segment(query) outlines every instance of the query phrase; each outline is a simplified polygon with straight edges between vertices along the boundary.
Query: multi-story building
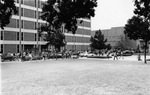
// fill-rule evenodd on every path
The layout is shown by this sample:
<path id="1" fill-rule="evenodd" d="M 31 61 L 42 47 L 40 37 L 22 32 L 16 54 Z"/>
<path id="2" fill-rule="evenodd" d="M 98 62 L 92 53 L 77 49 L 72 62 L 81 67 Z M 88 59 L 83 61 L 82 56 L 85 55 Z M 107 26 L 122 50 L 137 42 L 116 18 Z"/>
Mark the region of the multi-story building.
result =
<path id="1" fill-rule="evenodd" d="M 46 23 L 46 22 L 41 20 L 40 17 L 40 12 L 42 12 L 42 1 L 38 0 L 15 0 L 15 3 L 19 11 L 18 10 L 18 14 L 14 15 L 12 15 L 12 17 L 10 21 L 10 24 L 2 30 L 0 29 L 0 50 L 2 53 L 13 52 L 19 52 L 25 50 L 29 50 L 36 46 L 37 46 L 41 49 L 45 47 L 46 42 L 38 36 L 37 29 L 37 27 L 40 27 L 40 25 Z M 66 49 L 71 50 L 69 49 L 78 50 L 86 50 L 89 48 L 91 33 L 91 20 L 89 19 L 81 19 L 84 21 L 80 24 L 79 22 L 78 24 L 78 28 L 75 35 L 74 35 L 71 33 L 65 33 L 67 42 Z M 77 21 L 80 22 L 81 18 Z"/>
<path id="2" fill-rule="evenodd" d="M 102 34 L 103 34 L 105 39 L 107 39 L 107 43 L 111 45 L 113 49 L 114 48 L 118 45 L 119 42 L 123 44 L 126 48 L 130 49 L 131 48 L 136 49 L 139 44 L 140 44 L 139 41 L 130 40 L 124 33 L 124 27 L 114 27 L 110 29 L 107 29 L 101 30 Z M 95 31 L 92 31 L 91 34 L 93 37 L 95 35 Z"/>

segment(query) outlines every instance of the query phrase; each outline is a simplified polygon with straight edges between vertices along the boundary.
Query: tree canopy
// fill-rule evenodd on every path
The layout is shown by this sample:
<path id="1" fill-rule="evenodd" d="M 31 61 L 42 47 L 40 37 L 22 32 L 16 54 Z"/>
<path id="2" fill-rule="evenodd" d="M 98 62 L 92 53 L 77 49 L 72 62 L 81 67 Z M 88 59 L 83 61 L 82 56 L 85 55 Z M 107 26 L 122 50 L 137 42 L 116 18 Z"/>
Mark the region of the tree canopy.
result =
<path id="1" fill-rule="evenodd" d="M 65 28 L 65 29 L 72 32 L 74 35 L 77 28 L 77 19 L 82 18 L 90 18 L 92 15 L 92 18 L 95 14 L 94 15 L 95 10 L 94 7 L 97 7 L 97 0 L 49 0 L 45 3 L 44 4 L 42 10 L 42 14 L 41 18 L 47 22 L 52 26 L 57 29 L 61 27 L 63 23 Z"/>
<path id="2" fill-rule="evenodd" d="M 125 24 L 125 29 L 124 33 L 131 39 L 135 40 L 142 39 L 144 41 L 145 45 L 144 44 L 145 48 L 145 64 L 146 62 L 146 49 L 148 42 L 149 40 L 150 42 L 150 0 L 134 0 L 135 6 L 136 7 L 134 11 L 135 15 L 130 19 L 128 21 L 126 25 Z"/>
<path id="3" fill-rule="evenodd" d="M 12 0 L 0 0 L 0 28 L 3 29 L 4 29 L 5 26 L 10 23 L 10 19 L 13 13 L 16 14 L 17 13 L 17 9 L 14 3 L 16 1 Z"/>
<path id="4" fill-rule="evenodd" d="M 135 14 L 141 17 L 145 20 L 149 21 L 150 17 L 150 0 L 136 0 L 134 1 L 135 3 L 135 7 L 136 7 L 134 11 Z"/>
<path id="5" fill-rule="evenodd" d="M 127 24 L 125 26 L 125 31 L 124 32 L 129 38 L 134 40 L 143 39 L 144 41 L 147 40 L 147 41 L 150 40 L 150 34 L 149 25 L 148 21 L 143 21 L 145 20 L 141 17 L 137 16 L 133 16 L 132 18 L 128 20 Z"/>
<path id="6" fill-rule="evenodd" d="M 47 26 L 43 25 L 45 26 L 42 26 L 39 28 L 40 36 L 42 35 L 43 31 L 45 31 L 44 36 L 44 41 L 47 41 L 47 45 L 51 45 L 58 49 L 59 51 L 61 46 L 62 47 L 66 45 L 65 36 L 61 30 L 59 29 L 55 29 L 51 27 Z"/>
<path id="7" fill-rule="evenodd" d="M 106 44 L 107 40 L 108 39 L 104 39 L 104 35 L 102 34 L 101 30 L 97 30 L 99 31 L 96 31 L 94 37 L 91 37 L 90 42 L 91 40 L 91 45 L 90 43 L 91 48 L 97 49 L 100 50 L 108 48 L 109 50 L 111 48 L 109 44 L 108 45 Z"/>
<path id="8" fill-rule="evenodd" d="M 93 8 L 97 6 L 97 0 L 47 0 L 43 5 L 41 19 L 47 22 L 46 23 L 46 24 L 42 26 L 39 30 L 39 34 L 42 34 L 42 32 L 46 32 L 45 41 L 49 42 L 47 43 L 56 47 L 64 46 L 66 44 L 65 40 L 65 36 L 61 28 L 63 25 L 64 27 L 68 32 L 72 32 L 74 34 L 77 29 L 77 25 L 78 21 L 76 21 L 80 18 L 90 18 L 90 17 L 95 15 L 94 13 L 95 9 Z"/>

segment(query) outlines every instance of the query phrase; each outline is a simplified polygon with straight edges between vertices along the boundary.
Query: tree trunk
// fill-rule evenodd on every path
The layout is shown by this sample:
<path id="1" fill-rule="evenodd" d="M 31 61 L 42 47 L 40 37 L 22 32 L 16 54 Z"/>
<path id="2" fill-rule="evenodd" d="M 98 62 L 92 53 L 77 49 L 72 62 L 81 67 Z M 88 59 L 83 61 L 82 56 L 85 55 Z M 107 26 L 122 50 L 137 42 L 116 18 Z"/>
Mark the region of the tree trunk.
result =
<path id="1" fill-rule="evenodd" d="M 147 64 L 146 57 L 147 44 L 147 41 L 145 41 L 144 52 L 144 63 Z"/>

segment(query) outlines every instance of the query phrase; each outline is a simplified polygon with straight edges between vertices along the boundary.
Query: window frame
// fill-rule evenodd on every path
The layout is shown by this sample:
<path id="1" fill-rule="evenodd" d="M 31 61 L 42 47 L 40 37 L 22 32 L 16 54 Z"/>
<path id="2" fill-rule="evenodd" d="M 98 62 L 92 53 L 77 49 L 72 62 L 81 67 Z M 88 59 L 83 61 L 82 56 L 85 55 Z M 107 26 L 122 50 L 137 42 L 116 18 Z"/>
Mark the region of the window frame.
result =
<path id="1" fill-rule="evenodd" d="M 16 39 L 18 42 L 19 40 L 19 32 L 16 32 L 16 36 L 17 34 Z"/>
<path id="2" fill-rule="evenodd" d="M 24 16 L 24 8 L 21 8 L 21 16 Z"/>
<path id="3" fill-rule="evenodd" d="M 0 49 L 1 53 L 4 53 L 4 44 L 1 44 L 1 51 Z"/>
<path id="4" fill-rule="evenodd" d="M 24 32 L 21 32 L 21 41 L 24 41 Z"/>
<path id="5" fill-rule="evenodd" d="M 4 30 L 1 30 L 1 40 L 4 40 Z"/>
<path id="6" fill-rule="evenodd" d="M 21 20 L 21 28 L 24 29 L 24 20 Z"/>
<path id="7" fill-rule="evenodd" d="M 24 5 L 24 0 L 20 0 L 22 5 L 23 3 Z"/>
<path id="8" fill-rule="evenodd" d="M 17 18 L 16 23 L 16 28 L 19 28 L 19 20 Z"/>

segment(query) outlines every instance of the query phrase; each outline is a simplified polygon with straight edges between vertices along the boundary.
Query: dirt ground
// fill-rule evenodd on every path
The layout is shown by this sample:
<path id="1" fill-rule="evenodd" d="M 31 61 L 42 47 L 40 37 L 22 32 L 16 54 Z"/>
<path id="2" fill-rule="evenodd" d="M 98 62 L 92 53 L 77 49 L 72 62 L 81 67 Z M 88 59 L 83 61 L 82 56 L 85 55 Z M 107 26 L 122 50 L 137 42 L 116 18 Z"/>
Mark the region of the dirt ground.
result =
<path id="1" fill-rule="evenodd" d="M 150 95 L 150 62 L 147 63 L 149 64 L 145 64 L 141 61 L 139 61 L 141 62 L 129 60 L 131 61 L 115 60 L 104 60 L 84 59 L 61 59 L 57 60 L 54 60 L 26 62 L 6 62 L 1 64 L 1 69 L 2 91 L 2 95 Z"/>

